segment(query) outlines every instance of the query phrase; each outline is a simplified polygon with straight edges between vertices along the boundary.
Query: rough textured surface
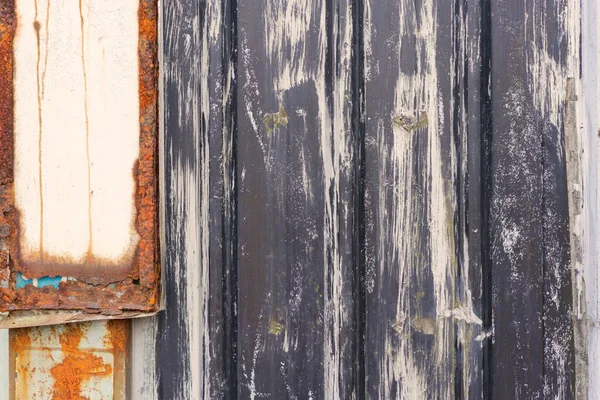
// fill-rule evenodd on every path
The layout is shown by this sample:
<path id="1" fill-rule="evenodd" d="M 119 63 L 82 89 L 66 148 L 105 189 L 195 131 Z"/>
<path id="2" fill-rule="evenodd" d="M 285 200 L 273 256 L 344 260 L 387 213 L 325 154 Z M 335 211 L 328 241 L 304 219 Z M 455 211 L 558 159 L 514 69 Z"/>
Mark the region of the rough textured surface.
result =
<path id="1" fill-rule="evenodd" d="M 157 100 L 158 66 L 157 55 L 158 39 L 157 34 L 158 12 L 156 0 L 142 0 L 138 11 L 139 31 L 138 56 L 139 126 L 139 155 L 131 170 L 135 183 L 135 198 L 136 217 L 132 222 L 140 239 L 133 255 L 133 263 L 129 262 L 118 267 L 126 272 L 114 274 L 115 268 L 99 268 L 100 263 L 86 263 L 87 268 L 78 268 L 77 262 L 73 260 L 67 265 L 53 261 L 40 270 L 20 260 L 17 239 L 19 232 L 19 212 L 15 206 L 13 180 L 13 100 L 12 91 L 13 51 L 12 47 L 16 24 L 15 0 L 1 2 L 0 11 L 0 45 L 2 87 L 0 125 L 0 161 L 0 210 L 0 311 L 31 310 L 80 310 L 93 314 L 103 314 L 109 316 L 128 315 L 127 310 L 150 312 L 157 311 L 159 306 L 159 285 L 160 277 L 158 239 L 158 128 L 157 123 L 158 107 Z M 39 288 L 29 284 L 21 289 L 16 288 L 17 273 L 22 273 L 30 279 L 46 276 L 68 276 L 78 281 L 63 280 L 57 289 L 50 287 Z M 89 3 L 82 1 L 80 9 L 82 10 L 81 23 L 85 26 Z M 31 29 L 39 33 L 42 29 L 40 24 L 35 24 Z"/>
<path id="2" fill-rule="evenodd" d="M 51 327 L 39 328 L 16 329 L 10 331 L 11 374 L 14 378 L 11 383 L 10 398 L 15 400 L 36 399 L 42 400 L 69 399 L 126 399 L 128 394 L 127 361 L 130 337 L 130 321 L 104 321 L 92 323 L 69 324 Z"/>
<path id="3" fill-rule="evenodd" d="M 579 2 L 565 0 L 516 2 L 509 0 L 455 1 L 428 0 L 406 1 L 340 0 L 314 1 L 276 0 L 178 1 L 165 1 L 165 105 L 167 312 L 158 319 L 158 397 L 181 398 L 375 398 L 438 399 L 461 398 L 571 398 L 587 389 L 585 302 L 578 251 L 577 188 L 580 161 L 573 102 L 579 90 Z"/>

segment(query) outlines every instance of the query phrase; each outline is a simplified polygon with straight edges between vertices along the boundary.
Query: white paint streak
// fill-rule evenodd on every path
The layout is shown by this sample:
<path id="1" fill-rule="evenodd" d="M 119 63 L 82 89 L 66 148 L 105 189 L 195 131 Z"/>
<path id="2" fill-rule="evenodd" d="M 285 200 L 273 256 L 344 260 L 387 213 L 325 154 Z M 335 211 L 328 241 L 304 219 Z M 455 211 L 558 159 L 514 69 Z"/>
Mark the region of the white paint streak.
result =
<path id="1" fill-rule="evenodd" d="M 17 0 L 18 23 L 14 42 L 15 134 L 15 202 L 21 213 L 21 257 L 28 262 L 59 261 L 62 256 L 75 263 L 85 263 L 91 256 L 109 263 L 117 260 L 126 265 L 132 257 L 138 238 L 134 225 L 135 217 L 134 194 L 135 186 L 132 170 L 139 152 L 138 37 L 137 2 L 116 0 L 96 1 L 82 0 L 81 9 L 77 1 L 62 2 L 37 0 Z"/>
<path id="2" fill-rule="evenodd" d="M 381 257 L 378 275 L 381 279 L 386 279 L 388 269 L 393 267 L 401 286 L 396 305 L 396 321 L 390 321 L 395 330 L 384 338 L 386 354 L 382 358 L 379 398 L 391 398 L 394 382 L 398 383 L 397 398 L 423 399 L 430 398 L 432 388 L 428 387 L 429 375 L 444 376 L 451 350 L 447 338 L 451 337 L 452 319 L 446 318 L 446 312 L 452 304 L 453 294 L 447 289 L 453 285 L 453 242 L 452 211 L 443 175 L 442 155 L 441 141 L 444 134 L 441 123 L 444 117 L 444 108 L 438 85 L 436 65 L 436 1 L 424 0 L 417 14 L 413 2 L 399 2 L 399 14 L 397 18 L 400 36 L 415 37 L 414 57 L 416 68 L 414 75 L 400 71 L 396 83 L 394 115 L 418 116 L 425 112 L 428 118 L 425 136 L 421 134 L 421 138 L 426 140 L 426 157 L 421 173 L 429 188 L 426 204 L 413 189 L 413 167 L 415 160 L 414 141 L 419 132 L 407 132 L 395 125 L 393 134 L 384 131 L 383 122 L 379 125 L 377 141 L 380 154 L 379 183 L 379 230 L 380 234 L 378 254 L 392 253 L 392 258 Z M 424 370 L 416 359 L 410 332 L 414 328 L 405 314 L 411 307 L 412 298 L 403 290 L 421 273 L 421 269 L 429 267 L 433 278 L 433 298 L 435 306 L 435 315 L 422 317 L 433 318 L 434 345 L 430 359 L 433 370 Z M 452 384 L 439 383 L 439 398 L 452 398 Z M 414 226 L 427 225 L 429 232 L 430 243 L 420 243 L 422 238 Z M 430 262 L 429 266 L 414 253 L 421 248 L 430 248 Z M 398 41 L 397 58 L 402 54 L 402 41 Z M 393 187 L 393 199 L 391 204 L 388 196 L 389 188 Z M 458 317 L 471 317 L 470 313 L 456 313 Z M 422 220 L 422 215 L 428 215 L 428 220 Z"/>
<path id="3" fill-rule="evenodd" d="M 301 0 L 268 0 L 265 5 L 264 15 L 265 23 L 266 55 L 278 76 L 274 83 L 276 93 L 280 93 L 298 85 L 307 80 L 308 76 L 306 69 L 306 52 L 307 48 L 306 39 L 314 21 L 312 19 L 313 11 L 319 9 L 316 2 Z"/>
<path id="4" fill-rule="evenodd" d="M 184 376 L 181 383 L 183 389 L 182 398 L 189 400 L 198 400 L 211 397 L 210 344 L 209 305 L 210 292 L 209 281 L 209 242 L 210 158 L 209 135 L 211 111 L 209 93 L 209 69 L 209 53 L 212 45 L 220 41 L 220 19 L 215 16 L 221 15 L 221 3 L 217 0 L 210 0 L 206 5 L 203 15 L 194 15 L 189 22 L 193 32 L 182 34 L 178 29 L 183 26 L 175 26 L 166 33 L 165 44 L 174 52 L 180 52 L 190 57 L 190 76 L 183 79 L 176 65 L 166 72 L 171 80 L 179 85 L 177 104 L 179 126 L 182 132 L 193 135 L 189 143 L 199 143 L 195 150 L 198 156 L 190 160 L 170 154 L 167 158 L 174 160 L 173 178 L 169 190 L 175 200 L 173 214 L 184 217 L 168 222 L 177 226 L 169 228 L 171 232 L 184 232 L 185 237 L 173 238 L 173 243 L 180 244 L 180 248 L 170 250 L 175 257 L 172 267 L 175 271 L 175 282 L 172 286 L 178 291 L 177 298 L 185 299 L 186 310 L 182 313 L 181 325 L 187 325 L 188 339 L 180 346 L 189 347 L 189 376 Z M 165 19 L 181 11 L 176 5 L 166 6 Z M 231 159 L 231 148 L 223 148 L 224 155 Z M 179 47 L 180 36 L 184 35 L 183 49 Z M 224 175 L 225 185 L 230 185 L 227 174 Z M 187 290 L 183 294 L 179 289 L 185 286 Z"/>

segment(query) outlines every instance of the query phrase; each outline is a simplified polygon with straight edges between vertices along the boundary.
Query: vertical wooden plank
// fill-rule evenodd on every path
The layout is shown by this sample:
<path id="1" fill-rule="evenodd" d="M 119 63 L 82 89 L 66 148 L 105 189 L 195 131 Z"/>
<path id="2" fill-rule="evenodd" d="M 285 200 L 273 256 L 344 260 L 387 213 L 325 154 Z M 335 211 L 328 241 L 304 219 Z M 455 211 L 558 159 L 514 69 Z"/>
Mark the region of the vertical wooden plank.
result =
<path id="1" fill-rule="evenodd" d="M 226 12 L 231 12 L 230 2 L 210 1 L 173 1 L 163 2 L 164 93 L 165 231 L 166 311 L 158 317 L 157 358 L 161 360 L 157 365 L 158 398 L 189 399 L 232 397 L 237 390 L 237 383 L 230 372 L 235 366 L 234 338 L 231 331 L 235 328 L 234 310 L 235 288 L 231 287 L 230 275 L 236 273 L 231 243 L 235 220 L 231 213 L 234 189 L 230 173 L 231 148 L 226 144 L 231 117 L 223 103 L 227 102 L 224 87 L 230 88 L 231 70 L 222 45 L 231 25 L 221 25 Z"/>
<path id="2" fill-rule="evenodd" d="M 131 321 L 131 349 L 129 362 L 130 385 L 128 398 L 132 400 L 157 400 L 156 357 L 156 344 L 157 332 L 156 317 L 150 318 L 145 318 L 135 319 Z"/>
<path id="3" fill-rule="evenodd" d="M 461 143 L 458 147 L 463 159 L 461 168 L 462 184 L 458 186 L 464 199 L 459 208 L 462 215 L 460 232 L 463 232 L 463 238 L 458 240 L 459 248 L 463 249 L 459 259 L 462 266 L 457 278 L 457 297 L 462 304 L 472 304 L 473 313 L 480 319 L 480 324 L 462 324 L 458 329 L 460 341 L 458 347 L 457 364 L 462 366 L 462 373 L 458 369 L 456 379 L 463 381 L 457 388 L 456 398 L 476 399 L 486 398 L 486 381 L 490 366 L 486 361 L 490 342 L 491 320 L 489 270 L 485 269 L 488 265 L 486 261 L 487 253 L 487 228 L 486 223 L 487 211 L 485 194 L 488 181 L 485 131 L 489 132 L 486 119 L 483 111 L 488 103 L 489 61 L 485 47 L 484 1 L 463 1 L 460 6 L 461 23 L 457 40 L 461 44 L 462 50 L 455 53 L 455 64 L 463 77 L 459 87 Z"/>
<path id="4" fill-rule="evenodd" d="M 530 4 L 499 0 L 491 2 L 492 25 L 491 29 L 492 47 L 492 104 L 493 126 L 491 154 L 491 167 L 493 178 L 491 199 L 490 226 L 491 263 L 493 283 L 493 397 L 504 398 L 543 397 L 544 347 L 542 320 L 543 294 L 543 248 L 539 245 L 543 242 L 542 219 L 542 137 L 536 126 L 532 97 L 527 80 L 525 15 Z"/>
<path id="5" fill-rule="evenodd" d="M 491 263 L 493 283 L 493 394 L 497 398 L 552 397 L 570 398 L 574 396 L 574 363 L 572 313 L 572 285 L 570 263 L 568 202 L 564 146 L 564 122 L 567 81 L 570 74 L 577 74 L 577 35 L 569 33 L 568 18 L 559 17 L 578 12 L 572 8 L 575 2 L 561 1 L 532 1 L 516 4 L 511 1 L 491 1 L 492 94 L 492 111 L 493 123 L 491 153 L 492 191 L 491 195 L 490 228 Z"/>
<path id="6" fill-rule="evenodd" d="M 9 331 L 5 329 L 0 329 L 0 400 L 9 400 L 9 347 L 8 335 Z"/>
<path id="7" fill-rule="evenodd" d="M 482 305 L 480 220 L 471 214 L 481 209 L 480 138 L 479 58 L 479 3 L 424 1 L 379 2 L 367 2 L 365 13 L 366 89 L 366 125 L 367 305 L 367 394 L 375 398 L 481 398 L 482 338 Z"/>
<path id="8" fill-rule="evenodd" d="M 580 229 L 584 234 L 582 238 L 583 260 L 584 270 L 582 279 L 584 280 L 585 312 L 583 316 L 588 335 L 584 345 L 588 349 L 582 356 L 587 356 L 589 363 L 586 373 L 577 376 L 579 386 L 581 382 L 588 383 L 587 395 L 589 399 L 600 399 L 600 301 L 599 273 L 600 267 L 598 255 L 599 244 L 599 227 L 598 210 L 600 210 L 600 196 L 598 191 L 600 172 L 600 150 L 598 133 L 600 129 L 600 84 L 598 78 L 600 74 L 600 6 L 597 1 L 581 1 L 581 46 L 582 50 L 581 69 L 581 96 L 577 105 L 578 127 L 583 127 L 581 138 L 583 152 L 582 156 L 583 204 Z"/>
<path id="9" fill-rule="evenodd" d="M 353 109 L 353 6 L 346 1 L 321 1 L 269 0 L 260 2 L 240 0 L 238 4 L 239 62 L 238 130 L 236 135 L 239 221 L 239 371 L 241 397 L 346 398 L 360 395 L 357 391 L 360 386 L 356 358 L 360 352 L 355 302 L 359 288 L 357 270 L 360 266 L 359 223 L 356 219 L 357 188 L 354 158 L 357 144 L 352 128 L 359 117 Z"/>

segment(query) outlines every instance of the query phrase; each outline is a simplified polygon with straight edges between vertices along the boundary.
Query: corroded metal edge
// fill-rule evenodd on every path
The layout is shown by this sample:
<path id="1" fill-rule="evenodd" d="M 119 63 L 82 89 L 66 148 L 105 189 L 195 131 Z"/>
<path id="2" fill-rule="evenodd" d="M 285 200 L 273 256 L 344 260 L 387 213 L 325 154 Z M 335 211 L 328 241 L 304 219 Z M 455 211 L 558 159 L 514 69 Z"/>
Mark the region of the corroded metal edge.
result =
<path id="1" fill-rule="evenodd" d="M 138 13 L 139 27 L 139 42 L 138 47 L 139 65 L 140 133 L 139 159 L 133 169 L 136 184 L 135 203 L 137 211 L 136 226 L 140 239 L 135 255 L 135 262 L 128 275 L 116 282 L 112 275 L 90 277 L 82 273 L 71 275 L 78 281 L 61 282 L 59 289 L 48 287 L 40 288 L 29 285 L 17 290 L 15 284 L 17 272 L 27 273 L 28 278 L 42 277 L 34 271 L 29 271 L 19 260 L 19 251 L 17 239 L 19 235 L 19 214 L 14 204 L 13 175 L 14 152 L 13 127 L 13 42 L 16 26 L 15 0 L 0 2 L 0 312 L 13 313 L 0 322 L 0 328 L 60 323 L 73 315 L 62 316 L 50 310 L 77 310 L 77 320 L 116 318 L 130 318 L 134 316 L 150 315 L 160 309 L 160 260 L 158 240 L 158 102 L 158 13 L 157 0 L 141 0 Z M 46 310 L 35 318 L 24 318 L 18 310 Z"/>
<path id="2" fill-rule="evenodd" d="M 0 313 L 0 329 L 9 329 L 56 325 L 74 323 L 88 321 L 109 320 L 134 319 L 150 317 L 154 316 L 158 312 L 144 313 L 132 311 L 126 311 L 120 315 L 114 316 L 98 315 L 90 314 L 84 311 L 47 310 L 41 311 L 17 311 L 10 313 L 3 317 Z"/>

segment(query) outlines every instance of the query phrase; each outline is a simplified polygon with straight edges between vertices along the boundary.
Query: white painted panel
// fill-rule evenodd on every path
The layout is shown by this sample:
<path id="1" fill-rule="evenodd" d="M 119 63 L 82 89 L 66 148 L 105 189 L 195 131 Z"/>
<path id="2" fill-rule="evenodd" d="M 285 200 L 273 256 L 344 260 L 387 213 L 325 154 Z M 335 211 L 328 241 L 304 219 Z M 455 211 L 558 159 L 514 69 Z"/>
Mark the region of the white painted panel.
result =
<path id="1" fill-rule="evenodd" d="M 15 62 L 15 201 L 21 212 L 21 255 L 26 262 L 65 263 L 84 263 L 92 258 L 111 264 L 119 259 L 120 263 L 131 258 L 138 239 L 133 225 L 135 216 L 134 197 L 135 186 L 132 172 L 139 150 L 138 39 L 138 1 L 107 0 L 53 1 L 17 0 L 17 29 L 14 42 Z"/>
<path id="2" fill-rule="evenodd" d="M 581 19 L 582 39 L 582 99 L 578 103 L 578 118 L 580 122 L 583 149 L 584 211 L 582 219 L 584 234 L 585 296 L 589 321 L 588 346 L 589 357 L 588 374 L 588 391 L 589 399 L 600 399 L 600 332 L 599 328 L 600 316 L 599 276 L 598 272 L 600 267 L 598 253 L 600 246 L 598 234 L 599 221 L 600 197 L 598 193 L 598 179 L 600 175 L 600 148 L 599 144 L 600 112 L 600 24 L 599 16 L 600 6 L 597 0 L 583 0 L 581 4 L 582 8 Z"/>
<path id="3" fill-rule="evenodd" d="M 4 329 L 0 329 L 0 400 L 8 400 L 9 396 L 9 357 L 8 334 L 9 331 Z"/>
<path id="4" fill-rule="evenodd" d="M 132 340 L 131 363 L 131 400 L 154 400 L 158 398 L 156 390 L 155 359 L 156 319 L 156 317 L 150 317 L 133 320 L 131 336 Z"/>

